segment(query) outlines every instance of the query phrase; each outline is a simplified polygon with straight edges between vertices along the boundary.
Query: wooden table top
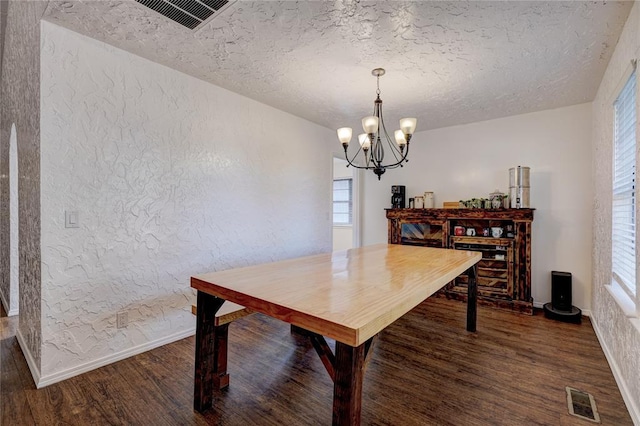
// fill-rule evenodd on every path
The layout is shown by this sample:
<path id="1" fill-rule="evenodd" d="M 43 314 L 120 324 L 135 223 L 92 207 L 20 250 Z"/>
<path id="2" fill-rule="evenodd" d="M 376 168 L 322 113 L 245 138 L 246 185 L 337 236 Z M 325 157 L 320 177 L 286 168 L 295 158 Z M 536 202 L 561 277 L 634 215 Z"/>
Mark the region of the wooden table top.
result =
<path id="1" fill-rule="evenodd" d="M 236 303 L 352 346 L 358 346 L 402 316 L 481 259 L 481 253 L 457 250 L 387 244 L 380 244 L 360 248 L 199 275 L 191 278 L 191 287 Z"/>

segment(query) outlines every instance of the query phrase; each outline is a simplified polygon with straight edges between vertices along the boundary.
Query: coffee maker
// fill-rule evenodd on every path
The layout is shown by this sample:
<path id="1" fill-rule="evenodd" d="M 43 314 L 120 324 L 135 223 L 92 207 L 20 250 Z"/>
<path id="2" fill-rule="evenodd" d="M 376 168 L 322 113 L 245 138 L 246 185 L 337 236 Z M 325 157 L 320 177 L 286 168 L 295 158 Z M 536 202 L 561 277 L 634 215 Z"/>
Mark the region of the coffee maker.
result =
<path id="1" fill-rule="evenodd" d="M 392 208 L 405 208 L 405 186 L 399 185 L 394 185 L 390 188 L 392 193 L 391 202 Z"/>

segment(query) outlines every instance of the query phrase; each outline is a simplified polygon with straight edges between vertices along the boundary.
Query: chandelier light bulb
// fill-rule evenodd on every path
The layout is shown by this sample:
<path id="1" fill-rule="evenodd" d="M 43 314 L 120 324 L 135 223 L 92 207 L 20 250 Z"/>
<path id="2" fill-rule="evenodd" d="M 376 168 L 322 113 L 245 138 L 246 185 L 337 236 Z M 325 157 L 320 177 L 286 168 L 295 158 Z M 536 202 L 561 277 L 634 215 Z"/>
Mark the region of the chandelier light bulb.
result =
<path id="1" fill-rule="evenodd" d="M 366 150 L 370 148 L 371 144 L 371 141 L 366 133 L 363 133 L 358 136 L 358 138 L 359 142 L 362 148 L 362 149 Z"/>
<path id="2" fill-rule="evenodd" d="M 393 133 L 395 134 L 395 139 L 398 146 L 403 147 L 407 144 L 407 141 L 405 137 L 405 133 L 401 130 L 397 130 Z"/>
<path id="3" fill-rule="evenodd" d="M 374 116 L 367 116 L 362 119 L 362 123 L 363 129 L 367 134 L 373 134 L 377 133 L 379 120 L 378 122 L 378 117 Z"/>
<path id="4" fill-rule="evenodd" d="M 337 130 L 338 138 L 343 145 L 348 145 L 351 140 L 352 136 L 352 129 L 347 127 L 343 127 L 345 128 L 340 128 Z"/>
<path id="5" fill-rule="evenodd" d="M 412 135 L 415 131 L 415 130 L 417 123 L 417 119 L 415 118 L 404 118 L 400 120 L 400 127 L 402 131 L 403 131 L 405 135 Z"/>

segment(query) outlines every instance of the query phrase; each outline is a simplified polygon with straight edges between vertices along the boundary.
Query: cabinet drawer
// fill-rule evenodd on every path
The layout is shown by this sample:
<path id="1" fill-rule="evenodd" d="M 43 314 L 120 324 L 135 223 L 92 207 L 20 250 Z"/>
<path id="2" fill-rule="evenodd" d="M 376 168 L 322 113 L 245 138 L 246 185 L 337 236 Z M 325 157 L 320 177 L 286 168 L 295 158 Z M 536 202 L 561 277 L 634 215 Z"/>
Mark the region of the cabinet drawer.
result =
<path id="1" fill-rule="evenodd" d="M 478 296 L 486 298 L 490 298 L 506 300 L 512 300 L 511 296 L 507 290 L 503 288 L 496 287 L 482 286 L 478 286 Z M 449 288 L 449 291 L 462 295 L 467 295 L 467 286 L 456 283 L 453 287 Z"/>
<path id="2" fill-rule="evenodd" d="M 478 267 L 477 272 L 479 278 L 485 277 L 490 278 L 499 278 L 507 280 L 508 276 L 508 272 L 507 269 L 488 268 Z"/>
<path id="3" fill-rule="evenodd" d="M 483 287 L 495 288 L 507 290 L 508 288 L 508 278 L 488 277 L 479 275 L 476 281 L 479 289 Z M 455 279 L 456 285 L 462 285 L 466 286 L 468 282 L 468 277 L 465 275 L 461 275 Z"/>
<path id="4" fill-rule="evenodd" d="M 508 264 L 506 260 L 499 260 L 483 258 L 483 259 L 479 261 L 478 266 L 480 268 L 487 268 L 504 269 L 504 270 L 508 269 Z"/>

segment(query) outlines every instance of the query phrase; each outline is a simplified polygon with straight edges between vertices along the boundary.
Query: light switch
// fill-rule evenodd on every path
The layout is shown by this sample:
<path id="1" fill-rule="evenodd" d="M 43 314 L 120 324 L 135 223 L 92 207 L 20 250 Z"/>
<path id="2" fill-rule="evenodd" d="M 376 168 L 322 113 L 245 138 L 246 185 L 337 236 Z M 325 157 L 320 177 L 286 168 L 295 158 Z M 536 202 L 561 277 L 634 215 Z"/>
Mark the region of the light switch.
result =
<path id="1" fill-rule="evenodd" d="M 65 228 L 79 228 L 79 215 L 77 211 L 65 211 Z"/>

